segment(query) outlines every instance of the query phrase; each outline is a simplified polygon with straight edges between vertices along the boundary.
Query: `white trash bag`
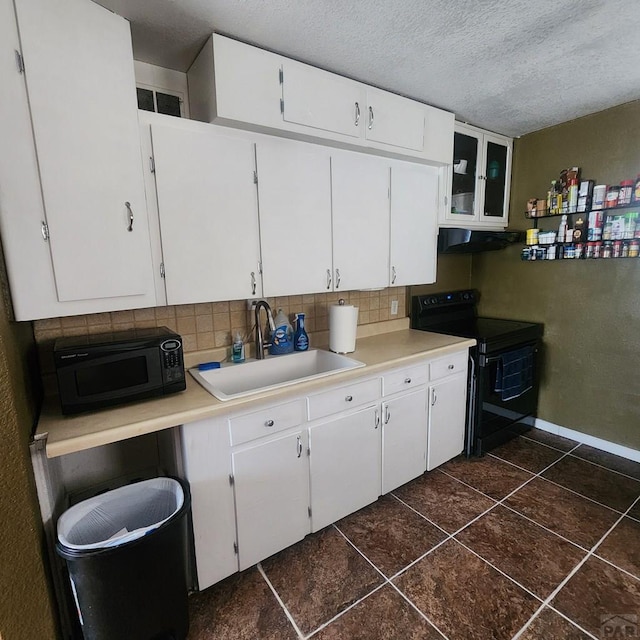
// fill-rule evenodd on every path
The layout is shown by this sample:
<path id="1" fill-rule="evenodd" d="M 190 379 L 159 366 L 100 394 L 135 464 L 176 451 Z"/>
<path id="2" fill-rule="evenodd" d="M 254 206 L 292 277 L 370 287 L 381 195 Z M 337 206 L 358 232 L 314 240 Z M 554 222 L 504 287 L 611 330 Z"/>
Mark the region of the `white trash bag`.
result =
<path id="1" fill-rule="evenodd" d="M 183 506 L 184 496 L 180 483 L 170 478 L 161 477 L 135 483 L 118 488 L 79 503 L 64 512 L 58 521 L 58 541 L 66 548 L 76 550 L 87 550 L 114 547 L 140 538 L 159 527 L 178 511 Z"/>

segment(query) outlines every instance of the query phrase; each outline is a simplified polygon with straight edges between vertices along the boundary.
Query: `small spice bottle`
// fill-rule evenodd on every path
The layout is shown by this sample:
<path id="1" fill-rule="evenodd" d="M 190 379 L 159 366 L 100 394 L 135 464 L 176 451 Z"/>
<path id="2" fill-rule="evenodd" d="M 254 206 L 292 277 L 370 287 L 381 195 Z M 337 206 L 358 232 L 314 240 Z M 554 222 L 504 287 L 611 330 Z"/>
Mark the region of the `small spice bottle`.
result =
<path id="1" fill-rule="evenodd" d="M 620 185 L 620 189 L 619 193 L 618 202 L 619 205 L 627 205 L 631 204 L 633 191 L 634 191 L 634 180 L 623 180 Z"/>

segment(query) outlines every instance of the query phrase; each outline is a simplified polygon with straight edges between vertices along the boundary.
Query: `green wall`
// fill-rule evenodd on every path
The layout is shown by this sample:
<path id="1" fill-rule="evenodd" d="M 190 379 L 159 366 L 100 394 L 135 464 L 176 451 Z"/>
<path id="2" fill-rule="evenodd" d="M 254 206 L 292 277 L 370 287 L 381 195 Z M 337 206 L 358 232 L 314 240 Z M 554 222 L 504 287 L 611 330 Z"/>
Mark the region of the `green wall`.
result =
<path id="1" fill-rule="evenodd" d="M 474 255 L 470 282 L 482 292 L 479 312 L 484 315 L 543 322 L 545 326 L 543 367 L 539 417 L 550 422 L 640 450 L 640 376 L 637 371 L 640 360 L 640 259 L 558 261 L 529 263 L 520 261 L 521 244 L 506 250 Z M 544 197 L 549 184 L 564 167 L 581 166 L 583 179 L 595 179 L 598 184 L 617 184 L 640 173 L 640 100 L 530 134 L 515 141 L 509 228 L 524 229 L 530 226 L 523 215 L 528 197 Z M 543 228 L 557 228 L 559 217 L 541 222 Z"/>
<path id="2" fill-rule="evenodd" d="M 28 447 L 35 416 L 35 403 L 32 393 L 38 386 L 31 367 L 35 346 L 31 323 L 18 323 L 9 321 L 7 312 L 6 291 L 0 282 L 4 295 L 0 297 L 0 509 L 2 515 L 0 527 L 0 583 L 2 590 L 0 601 L 0 634 L 4 640 L 48 640 L 56 637 L 56 626 L 43 558 L 44 539 L 31 466 Z"/>

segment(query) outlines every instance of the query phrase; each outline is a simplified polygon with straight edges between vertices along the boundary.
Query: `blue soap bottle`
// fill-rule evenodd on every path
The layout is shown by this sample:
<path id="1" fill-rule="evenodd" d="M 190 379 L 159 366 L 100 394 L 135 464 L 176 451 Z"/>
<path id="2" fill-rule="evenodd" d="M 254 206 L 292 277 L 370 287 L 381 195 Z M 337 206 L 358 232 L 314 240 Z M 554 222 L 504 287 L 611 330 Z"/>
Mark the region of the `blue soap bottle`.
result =
<path id="1" fill-rule="evenodd" d="M 304 326 L 305 322 L 305 313 L 298 313 L 296 316 L 296 330 L 294 336 L 294 349 L 297 351 L 306 351 L 309 347 L 309 338 Z"/>

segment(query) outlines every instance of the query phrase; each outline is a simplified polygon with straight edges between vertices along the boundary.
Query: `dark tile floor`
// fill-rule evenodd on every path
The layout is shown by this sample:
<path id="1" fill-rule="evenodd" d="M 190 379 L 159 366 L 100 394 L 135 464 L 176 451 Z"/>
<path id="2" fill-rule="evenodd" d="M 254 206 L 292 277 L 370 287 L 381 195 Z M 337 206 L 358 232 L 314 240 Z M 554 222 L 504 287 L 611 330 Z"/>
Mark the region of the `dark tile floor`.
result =
<path id="1" fill-rule="evenodd" d="M 640 637 L 640 464 L 535 429 L 478 460 L 456 459 L 398 489 L 369 506 L 251 568 L 190 597 L 191 625 L 189 640 L 283 640 L 303 638 L 318 640 L 432 640 L 446 638 L 450 640 L 581 640 L 591 638 Z"/>

